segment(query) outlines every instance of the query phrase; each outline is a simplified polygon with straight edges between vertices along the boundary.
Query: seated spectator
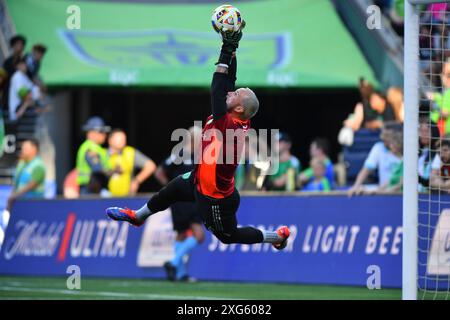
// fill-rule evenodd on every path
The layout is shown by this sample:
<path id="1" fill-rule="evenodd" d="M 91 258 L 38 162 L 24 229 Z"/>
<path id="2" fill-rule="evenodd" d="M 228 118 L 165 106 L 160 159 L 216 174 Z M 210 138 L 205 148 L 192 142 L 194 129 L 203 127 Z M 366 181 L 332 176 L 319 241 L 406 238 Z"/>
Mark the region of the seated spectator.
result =
<path id="1" fill-rule="evenodd" d="M 63 187 L 63 194 L 64 198 L 70 199 L 74 199 L 79 197 L 80 193 L 79 186 L 77 182 L 77 173 L 76 169 L 72 169 L 66 176 L 64 180 Z"/>
<path id="2" fill-rule="evenodd" d="M 355 115 L 356 121 L 360 123 L 359 127 L 376 130 L 382 128 L 384 122 L 396 120 L 393 109 L 388 103 L 386 97 L 382 93 L 378 91 L 374 91 L 370 96 L 368 104 L 362 104 L 355 108 Z"/>
<path id="3" fill-rule="evenodd" d="M 127 137 L 124 131 L 120 129 L 116 129 L 111 132 L 108 141 L 109 148 L 108 151 L 108 160 L 110 168 L 116 169 L 109 179 L 108 188 L 112 196 L 127 196 L 136 194 L 141 184 L 151 176 L 156 171 L 156 165 L 151 159 L 135 148 L 127 145 Z M 134 176 L 134 171 L 140 168 L 140 172 Z"/>
<path id="4" fill-rule="evenodd" d="M 108 197 L 112 196 L 108 188 L 109 177 L 106 172 L 96 171 L 92 173 L 89 182 L 87 186 L 87 194 L 94 195 L 98 195 L 102 197 Z"/>
<path id="5" fill-rule="evenodd" d="M 313 158 L 310 163 L 310 169 L 312 173 L 312 177 L 306 185 L 301 191 L 314 191 L 327 192 L 331 190 L 331 187 L 329 181 L 326 176 L 326 170 L 327 168 L 323 159 L 317 158 Z"/>
<path id="6" fill-rule="evenodd" d="M 42 44 L 35 44 L 32 49 L 31 53 L 26 54 L 24 57 L 27 65 L 27 74 L 30 80 L 34 83 L 39 86 L 41 90 L 45 92 L 46 88 L 43 82 L 40 77 L 39 73 L 41 62 L 47 50 L 46 46 Z"/>
<path id="7" fill-rule="evenodd" d="M 37 140 L 30 139 L 23 142 L 20 155 L 20 160 L 16 169 L 13 181 L 13 191 L 8 200 L 7 209 L 10 210 L 13 203 L 17 198 L 40 198 L 44 197 L 45 169 L 44 165 L 39 155 L 39 144 Z"/>
<path id="8" fill-rule="evenodd" d="M 446 15 L 448 7 L 448 4 L 444 2 L 440 3 L 435 3 L 429 4 L 426 10 L 428 12 L 431 14 L 431 22 L 436 25 L 441 24 L 448 22 Z"/>
<path id="9" fill-rule="evenodd" d="M 311 159 L 318 159 L 322 161 L 325 167 L 325 176 L 328 181 L 330 189 L 333 187 L 334 179 L 334 174 L 333 165 L 331 161 L 328 156 L 329 145 L 327 140 L 322 138 L 317 138 L 310 144 L 310 155 Z M 303 185 L 307 183 L 314 178 L 313 168 L 310 167 L 301 172 L 299 179 L 299 184 Z"/>
<path id="10" fill-rule="evenodd" d="M 377 130 L 381 128 L 384 122 L 396 120 L 394 109 L 388 102 L 386 97 L 381 92 L 375 91 L 370 83 L 363 79 L 360 79 L 360 90 L 362 101 L 356 104 L 354 111 L 344 122 L 344 126 L 339 133 L 338 140 L 342 145 L 352 146 L 354 133 L 355 132 L 362 128 L 373 130 Z M 393 100 L 397 102 L 397 98 Z M 399 117 L 401 113 L 399 109 Z"/>
<path id="11" fill-rule="evenodd" d="M 448 58 L 444 64 L 443 64 L 441 72 L 442 93 L 434 92 L 427 92 L 427 98 L 434 102 L 430 116 L 432 120 L 438 127 L 441 134 L 442 135 L 450 133 L 450 123 L 449 119 L 450 111 L 450 61 Z"/>
<path id="12" fill-rule="evenodd" d="M 30 80 L 27 75 L 27 67 L 24 59 L 20 59 L 16 66 L 17 70 L 12 77 L 10 82 L 9 95 L 9 119 L 12 121 L 17 120 L 23 113 L 27 108 L 35 103 L 42 103 L 41 98 L 41 93 L 39 87 L 34 84 Z"/>
<path id="13" fill-rule="evenodd" d="M 4 68 L 0 68 L 0 104 L 3 104 L 3 97 L 5 90 L 6 83 L 8 82 L 8 75 Z"/>
<path id="14" fill-rule="evenodd" d="M 389 146 L 390 151 L 397 157 L 401 160 L 392 167 L 390 178 L 388 182 L 378 188 L 377 193 L 386 193 L 401 192 L 403 185 L 403 135 L 401 131 L 396 131 L 392 136 L 391 142 Z"/>
<path id="15" fill-rule="evenodd" d="M 381 142 L 376 143 L 372 148 L 362 168 L 358 174 L 357 178 L 353 186 L 348 191 L 349 196 L 360 194 L 365 190 L 363 184 L 374 170 L 378 169 L 378 179 L 379 181 L 378 186 L 384 186 L 391 178 L 393 168 L 399 164 L 401 160 L 400 158 L 392 153 L 389 148 L 393 134 L 402 130 L 402 126 L 394 121 L 385 123 L 380 136 Z"/>
<path id="16" fill-rule="evenodd" d="M 436 155 L 437 144 L 439 140 L 440 135 L 438 127 L 432 123 L 428 117 L 423 117 L 420 119 L 419 134 L 419 143 L 420 151 L 418 163 L 419 183 L 419 191 L 424 192 L 428 188 L 431 171 L 432 162 Z"/>
<path id="17" fill-rule="evenodd" d="M 264 140 L 258 140 L 257 137 L 250 136 L 252 134 L 250 131 L 249 136 L 250 138 L 245 140 L 245 155 L 242 163 L 239 163 L 235 175 L 235 185 L 238 190 L 254 191 L 262 189 L 265 177 L 270 166 L 270 161 L 264 157 L 268 154 L 268 147 Z"/>
<path id="18" fill-rule="evenodd" d="M 10 39 L 10 47 L 13 53 L 8 57 L 7 57 L 3 63 L 3 68 L 6 72 L 6 80 L 4 86 L 4 93 L 2 97 L 2 105 L 4 108 L 8 108 L 8 101 L 10 82 L 11 79 L 16 70 L 16 65 L 19 60 L 23 57 L 24 47 L 25 49 L 26 39 L 21 35 L 16 35 Z"/>
<path id="19" fill-rule="evenodd" d="M 392 26 L 395 31 L 399 36 L 403 37 L 404 33 L 404 0 L 393 0 L 391 3 L 391 7 L 388 14 L 389 18 L 391 21 Z"/>
<path id="20" fill-rule="evenodd" d="M 433 54 L 434 46 L 434 42 L 432 41 L 433 37 L 430 26 L 422 24 L 420 26 L 419 38 L 420 58 L 420 60 L 421 68 L 427 70 L 431 67 L 431 62 Z"/>
<path id="21" fill-rule="evenodd" d="M 296 178 L 300 172 L 301 166 L 300 162 L 297 157 L 291 154 L 292 141 L 290 137 L 287 133 L 280 133 L 278 138 L 279 140 L 279 144 L 278 148 L 279 158 L 278 169 L 275 174 L 266 176 L 266 178 L 263 185 L 263 189 L 267 190 L 286 191 L 294 191 L 296 188 Z"/>
<path id="22" fill-rule="evenodd" d="M 10 39 L 10 46 L 12 50 L 12 54 L 7 58 L 5 60 L 3 63 L 3 67 L 9 76 L 9 77 L 13 77 L 12 76 L 16 70 L 16 65 L 19 60 L 22 59 L 24 50 L 26 43 L 26 38 L 21 35 L 16 35 Z"/>
<path id="23" fill-rule="evenodd" d="M 430 189 L 437 191 L 450 191 L 450 136 L 446 135 L 440 142 L 439 151 L 439 156 L 434 158 L 432 165 L 432 169 L 430 179 Z"/>
<path id="24" fill-rule="evenodd" d="M 386 97 L 389 105 L 392 106 L 393 114 L 394 112 L 395 121 L 402 123 L 404 122 L 404 109 L 403 92 L 401 88 L 397 87 L 390 87 L 387 91 Z"/>

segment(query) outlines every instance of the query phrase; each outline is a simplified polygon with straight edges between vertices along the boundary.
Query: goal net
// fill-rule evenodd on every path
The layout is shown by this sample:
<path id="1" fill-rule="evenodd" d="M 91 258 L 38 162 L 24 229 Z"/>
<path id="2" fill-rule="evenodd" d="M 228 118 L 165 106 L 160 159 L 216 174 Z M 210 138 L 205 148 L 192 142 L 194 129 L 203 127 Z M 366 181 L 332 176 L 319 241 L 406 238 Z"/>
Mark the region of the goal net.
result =
<path id="1" fill-rule="evenodd" d="M 403 299 L 450 299 L 450 1 L 405 0 L 405 158 L 403 209 L 404 236 L 403 253 Z"/>

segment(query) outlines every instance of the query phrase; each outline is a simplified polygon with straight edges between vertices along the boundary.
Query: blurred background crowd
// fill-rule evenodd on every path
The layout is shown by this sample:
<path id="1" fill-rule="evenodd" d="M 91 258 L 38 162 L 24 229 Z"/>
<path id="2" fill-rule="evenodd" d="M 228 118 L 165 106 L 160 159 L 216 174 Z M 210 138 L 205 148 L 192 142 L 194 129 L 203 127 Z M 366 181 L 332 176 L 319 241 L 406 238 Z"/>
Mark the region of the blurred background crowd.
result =
<path id="1" fill-rule="evenodd" d="M 152 133 L 136 132 L 132 118 L 120 119 L 121 114 L 106 97 L 110 92 L 102 93 L 91 99 L 103 104 L 101 108 L 74 115 L 77 119 L 69 130 L 73 131 L 71 165 L 66 165 L 62 177 L 56 177 L 57 157 L 59 152 L 52 140 L 46 114 L 53 112 L 54 102 L 40 73 L 41 67 L 46 62 L 47 44 L 27 42 L 27 34 L 15 34 L 9 40 L 10 54 L 4 59 L 0 70 L 2 117 L 2 135 L 4 150 L 14 143 L 17 151 L 3 154 L 3 167 L 13 166 L 10 180 L 14 190 L 9 199 L 9 207 L 18 197 L 54 197 L 60 195 L 70 199 L 89 195 L 114 196 L 132 196 L 139 192 L 153 192 L 166 183 L 171 164 L 170 142 L 162 149 L 150 149 L 146 144 L 147 139 L 153 139 Z M 346 103 L 346 108 L 332 111 L 321 125 L 313 118 L 317 125 L 306 129 L 298 122 L 293 126 L 289 117 L 305 117 L 305 113 L 283 112 L 282 121 L 255 120 L 256 124 L 264 124 L 270 128 L 280 129 L 278 170 L 272 175 L 265 175 L 267 168 L 258 163 L 250 163 L 247 158 L 238 168 L 235 178 L 237 189 L 249 191 L 347 192 L 349 195 L 402 192 L 403 146 L 402 125 L 404 117 L 402 85 L 379 85 L 362 77 L 353 80 L 358 89 L 341 103 Z M 443 189 L 450 190 L 449 173 L 444 164 L 450 162 L 448 135 L 450 131 L 450 44 L 445 23 L 450 18 L 448 4 L 433 4 L 423 8 L 420 35 L 422 73 L 434 87 L 443 90 L 424 92 L 421 106 L 420 137 L 421 151 L 419 165 L 421 190 Z M 381 8 L 384 16 L 399 37 L 403 37 L 403 0 L 381 0 L 372 2 Z M 270 109 L 264 117 L 270 118 L 277 107 L 284 102 L 279 94 L 274 101 L 269 101 L 271 92 L 263 92 L 262 111 L 269 104 Z M 209 105 L 203 96 L 194 104 L 202 104 L 200 114 L 197 110 L 191 117 L 185 109 L 178 116 L 193 120 L 207 116 Z M 312 97 L 295 94 L 298 104 L 307 103 Z M 76 104 L 83 101 L 84 91 L 74 99 Z M 155 98 L 155 104 L 164 105 L 163 97 Z M 149 117 L 148 124 L 152 128 L 157 119 Z M 332 123 L 333 131 L 320 129 Z M 191 153 L 196 147 L 192 143 L 186 150 Z M 322 112 L 318 111 L 311 107 L 309 113 Z M 13 133 L 15 141 L 7 140 Z M 178 128 L 176 122 L 172 129 Z"/>

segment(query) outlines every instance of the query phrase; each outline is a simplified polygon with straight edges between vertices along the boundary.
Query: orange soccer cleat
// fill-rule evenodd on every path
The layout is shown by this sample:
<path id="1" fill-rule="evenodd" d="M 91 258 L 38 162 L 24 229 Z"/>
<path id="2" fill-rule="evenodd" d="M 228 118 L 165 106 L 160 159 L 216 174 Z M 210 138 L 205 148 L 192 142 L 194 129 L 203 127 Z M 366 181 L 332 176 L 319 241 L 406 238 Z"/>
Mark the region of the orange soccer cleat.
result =
<path id="1" fill-rule="evenodd" d="M 275 248 L 278 250 L 281 250 L 285 248 L 287 244 L 287 241 L 290 235 L 290 231 L 288 227 L 287 226 L 283 226 L 279 228 L 278 228 L 276 232 L 277 232 L 278 236 L 283 239 L 282 242 L 278 243 L 274 243 L 273 246 Z"/>
<path id="2" fill-rule="evenodd" d="M 126 221 L 133 225 L 138 227 L 142 225 L 144 222 L 137 219 L 136 214 L 134 210 L 127 208 L 111 207 L 106 209 L 106 214 L 112 219 L 118 221 Z"/>

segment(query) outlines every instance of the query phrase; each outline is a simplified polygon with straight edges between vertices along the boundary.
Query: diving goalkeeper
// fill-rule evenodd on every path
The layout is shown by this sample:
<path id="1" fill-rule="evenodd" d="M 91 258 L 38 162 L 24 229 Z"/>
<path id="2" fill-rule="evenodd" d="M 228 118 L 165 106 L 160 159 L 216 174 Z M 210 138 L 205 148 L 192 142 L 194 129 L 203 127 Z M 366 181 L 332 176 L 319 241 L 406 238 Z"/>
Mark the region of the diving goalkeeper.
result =
<path id="1" fill-rule="evenodd" d="M 186 201 L 196 202 L 204 224 L 220 241 L 226 244 L 236 243 L 251 244 L 264 242 L 273 244 L 275 248 L 280 250 L 286 247 L 287 241 L 291 231 L 285 226 L 281 227 L 274 231 L 261 230 L 251 227 L 238 227 L 236 215 L 240 202 L 240 196 L 234 184 L 234 177 L 239 161 L 246 134 L 250 127 L 250 120 L 257 112 L 259 108 L 259 102 L 254 92 L 248 88 L 235 89 L 236 73 L 237 69 L 236 50 L 242 37 L 242 28 L 238 31 L 232 31 L 222 32 L 222 46 L 216 69 L 212 80 L 211 91 L 212 114 L 207 118 L 202 133 L 203 138 L 201 144 L 201 160 L 192 171 L 179 176 L 171 181 L 150 199 L 142 208 L 135 210 L 125 208 L 111 207 L 106 209 L 107 216 L 115 220 L 126 221 L 136 226 L 140 226 L 150 216 L 166 209 L 175 202 Z M 231 139 L 227 139 L 226 130 L 245 133 L 236 135 Z M 228 160 L 229 152 L 233 153 L 232 161 L 228 164 L 224 159 Z M 219 148 L 221 152 L 212 152 L 210 150 Z"/>

